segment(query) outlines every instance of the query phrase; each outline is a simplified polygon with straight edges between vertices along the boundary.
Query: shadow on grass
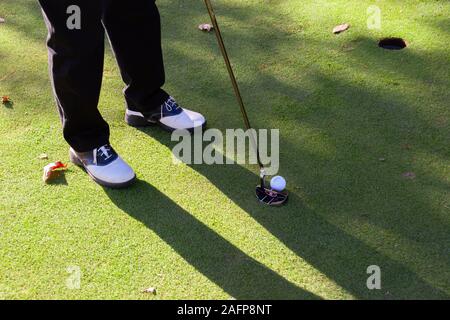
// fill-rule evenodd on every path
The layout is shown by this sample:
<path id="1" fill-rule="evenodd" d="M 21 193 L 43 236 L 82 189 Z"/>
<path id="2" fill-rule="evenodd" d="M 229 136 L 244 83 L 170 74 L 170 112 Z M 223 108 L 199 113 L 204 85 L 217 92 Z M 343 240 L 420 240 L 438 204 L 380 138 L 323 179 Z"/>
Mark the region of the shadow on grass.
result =
<path id="1" fill-rule="evenodd" d="M 9 109 L 13 109 L 14 107 L 14 103 L 11 101 L 6 102 L 2 103 L 2 106 L 5 108 Z"/>
<path id="2" fill-rule="evenodd" d="M 254 193 L 254 188 L 258 181 L 258 176 L 239 165 L 192 165 L 191 167 L 204 176 L 213 184 L 264 227 L 300 257 L 309 263 L 356 297 L 370 299 L 436 298 L 441 299 L 449 297 L 446 293 L 428 283 L 402 263 L 380 252 L 331 223 L 317 211 L 307 206 L 304 202 L 295 192 L 291 192 L 289 203 L 281 208 L 272 208 L 263 206 L 257 202 Z M 367 275 L 366 270 L 369 265 L 377 265 L 382 268 L 383 280 L 383 290 L 368 290 L 366 285 Z M 169 147 L 174 145 L 167 136 L 156 128 L 148 128 L 140 130 Z M 199 262 L 208 264 L 209 262 L 199 260 L 195 261 L 187 259 L 196 267 Z M 370 218 L 361 214 L 360 219 L 365 222 L 370 222 Z M 240 181 L 239 191 L 236 187 L 236 181 Z M 140 202 L 129 200 L 133 203 Z M 173 245 L 171 240 L 168 244 Z M 149 209 L 153 208 L 152 204 Z"/>
<path id="3" fill-rule="evenodd" d="M 153 231 L 191 265 L 233 297 L 237 299 L 318 299 L 318 297 L 296 286 L 244 253 L 176 204 L 162 193 L 144 181 L 138 181 L 130 190 L 113 190 L 105 189 L 106 193 L 117 207 L 144 224 Z"/>
<path id="4" fill-rule="evenodd" d="M 53 178 L 52 179 L 48 184 L 48 186 L 68 186 L 68 183 L 66 178 L 66 174 L 63 172 L 62 172 L 55 177 Z"/>
<path id="5" fill-rule="evenodd" d="M 444 79 L 436 78 L 433 68 L 426 68 L 427 62 L 442 64 L 445 59 L 441 52 L 429 57 L 407 49 L 400 55 L 382 52 L 373 40 L 361 37 L 355 40 L 357 48 L 348 54 L 344 64 L 354 68 L 354 74 L 372 75 L 388 82 L 382 88 L 366 80 L 344 79 L 339 73 L 332 77 L 313 65 L 309 78 L 314 84 L 314 92 L 306 95 L 300 83 L 282 81 L 263 71 L 252 81 L 240 80 L 245 99 L 249 101 L 250 116 L 257 127 L 281 128 L 281 172 L 314 209 L 310 208 L 293 192 L 288 206 L 272 214 L 254 204 L 253 193 L 257 177 L 245 170 L 228 166 L 192 166 L 294 252 L 358 298 L 402 299 L 407 298 L 449 298 L 448 275 L 449 257 L 448 253 L 449 223 L 444 217 L 442 209 L 436 207 L 425 194 L 430 187 L 441 195 L 449 188 L 448 184 L 414 163 L 415 154 L 423 152 L 448 160 L 447 128 L 439 128 L 416 109 L 417 105 L 394 82 L 410 81 L 419 86 L 430 84 L 443 85 Z M 213 125 L 221 129 L 241 127 L 241 121 L 228 81 L 203 68 L 203 78 L 218 81 L 210 86 L 219 88 L 223 91 L 207 98 L 212 106 L 228 105 L 228 111 L 208 109 L 210 114 L 221 113 L 223 120 Z M 306 126 L 317 131 L 335 148 L 326 157 L 302 145 L 302 141 L 311 146 L 307 139 L 316 139 L 300 129 Z M 383 291 L 369 291 L 365 285 L 367 277 L 365 270 L 371 264 L 379 265 L 383 271 Z M 202 59 L 173 50 L 171 59 L 201 68 Z M 239 57 L 240 49 L 233 44 L 244 41 L 239 36 L 256 45 L 249 36 L 225 33 L 226 39 Z M 415 169 L 420 181 L 412 183 L 401 179 L 401 173 Z M 168 138 L 152 130 L 144 130 L 169 148 L 173 145 Z M 201 95 L 203 91 L 193 93 L 188 83 L 179 82 L 176 90 Z M 323 51 L 341 50 L 331 42 L 320 44 Z M 249 95 L 255 97 L 256 93 L 265 96 L 267 101 L 247 99 Z M 414 143 L 414 151 L 402 150 L 402 144 Z M 427 102 L 427 93 L 417 92 L 417 98 Z M 244 184 L 245 193 L 235 188 L 237 180 Z M 285 99 L 281 102 L 273 98 L 287 96 L 288 106 L 283 106 Z M 378 157 L 388 155 L 388 164 L 379 162 Z M 245 58 L 233 58 L 242 65 L 246 64 Z M 373 68 L 362 68 L 365 63 Z M 222 88 L 229 88 L 228 95 Z M 289 130 L 283 129 L 290 122 Z M 222 63 L 219 54 L 217 62 Z"/>
<path id="6" fill-rule="evenodd" d="M 277 29 L 273 22 L 278 20 L 277 9 L 263 11 L 249 6 L 228 5 L 221 2 L 217 12 L 219 19 L 229 19 L 222 29 L 233 62 L 252 70 L 255 79 L 239 79 L 245 99 L 250 101 L 249 110 L 256 127 L 282 127 L 289 122 L 289 129 L 281 132 L 282 172 L 295 189 L 287 206 L 276 211 L 261 207 L 255 202 L 253 192 L 257 176 L 239 166 L 192 166 L 294 252 L 358 298 L 449 298 L 449 294 L 438 288 L 448 288 L 448 222 L 423 190 L 424 185 L 406 184 L 396 177 L 413 165 L 413 155 L 401 149 L 401 144 L 413 142 L 417 151 L 448 160 L 448 129 L 436 127 L 423 111 L 417 112 L 419 105 L 402 91 L 402 84 L 421 86 L 430 91 L 445 85 L 445 77 L 437 77 L 448 64 L 446 53 L 405 50 L 400 53 L 383 52 L 376 45 L 376 41 L 367 37 L 352 39 L 351 32 L 339 38 L 317 39 Z M 149 227 L 201 272 L 235 298 L 317 298 L 311 294 L 300 289 L 246 255 L 145 182 L 139 182 L 135 188 L 125 191 L 106 191 L 117 206 Z M 164 13 L 181 12 L 183 19 L 169 19 L 164 32 L 168 70 L 177 76 L 172 83 L 177 92 L 190 96 L 191 101 L 207 101 L 204 111 L 219 129 L 241 127 L 241 122 L 221 58 L 213 35 L 199 33 L 193 25 L 192 37 L 182 38 L 179 31 L 186 28 L 186 21 L 196 21 L 207 17 L 202 3 L 186 4 L 182 1 L 169 1 L 161 4 Z M 305 133 L 300 128 L 306 125 L 322 135 L 337 150 L 326 156 L 302 144 L 316 137 Z M 366 287 L 366 268 L 372 264 L 380 265 L 383 273 L 383 291 L 369 291 Z M 426 186 L 443 193 L 449 185 L 419 167 L 416 172 Z M 188 48 L 192 41 L 201 44 L 205 51 L 216 53 L 213 61 L 205 61 L 204 57 L 180 50 L 181 45 Z M 26 36 L 36 40 L 46 38 L 34 30 L 34 23 L 15 21 L 11 24 Z M 395 253 L 396 244 L 384 245 L 383 241 L 393 241 L 403 238 L 427 251 L 416 252 L 414 247 L 401 246 Z M 169 148 L 173 144 L 165 133 L 144 130 Z M 421 101 L 428 104 L 427 90 L 414 94 Z M 318 62 L 312 66 L 302 64 L 303 54 L 308 54 L 306 61 Z M 369 77 L 386 80 L 385 85 L 368 81 Z M 376 159 L 387 154 L 387 165 L 378 163 Z M 377 246 L 391 249 L 389 256 L 381 253 Z M 315 56 L 328 61 L 329 72 L 319 61 Z M 236 181 L 242 182 L 244 193 L 235 189 Z M 355 222 L 367 225 L 364 231 L 354 227 Z M 194 81 L 189 73 L 193 70 L 199 75 Z M 283 25 L 293 25 L 284 15 Z M 447 20 L 437 26 L 445 31 Z M 259 61 L 269 66 L 255 66 L 255 61 Z M 394 240 L 385 236 L 386 232 L 395 235 Z M 240 23 L 242 30 L 228 22 Z M 34 3 L 29 10 L 38 13 Z M 371 238 L 371 244 L 359 239 Z M 270 63 L 285 72 L 270 67 Z"/>

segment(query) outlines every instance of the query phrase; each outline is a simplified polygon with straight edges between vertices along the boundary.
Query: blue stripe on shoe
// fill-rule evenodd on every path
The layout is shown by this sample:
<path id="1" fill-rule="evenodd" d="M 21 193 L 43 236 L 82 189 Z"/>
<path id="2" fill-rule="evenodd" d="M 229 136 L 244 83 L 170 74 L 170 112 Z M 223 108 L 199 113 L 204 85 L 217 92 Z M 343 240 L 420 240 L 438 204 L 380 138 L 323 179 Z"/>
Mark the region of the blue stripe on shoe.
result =
<path id="1" fill-rule="evenodd" d="M 109 145 L 104 145 L 104 146 L 97 148 L 96 157 L 96 165 L 101 166 L 105 166 L 111 163 L 117 159 L 118 155 L 113 148 Z"/>
<path id="2" fill-rule="evenodd" d="M 162 117 L 168 117 L 178 115 L 183 112 L 183 111 L 182 107 L 180 107 L 173 97 L 169 97 L 168 100 L 163 103 L 161 107 L 161 113 Z"/>

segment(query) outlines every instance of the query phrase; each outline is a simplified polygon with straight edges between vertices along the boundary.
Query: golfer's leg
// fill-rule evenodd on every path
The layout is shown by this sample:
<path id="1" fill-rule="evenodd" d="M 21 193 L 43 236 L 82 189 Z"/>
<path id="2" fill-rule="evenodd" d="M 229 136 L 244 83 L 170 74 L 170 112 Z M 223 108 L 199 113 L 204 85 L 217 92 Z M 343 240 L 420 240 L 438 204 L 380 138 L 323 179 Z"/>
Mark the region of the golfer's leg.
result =
<path id="1" fill-rule="evenodd" d="M 131 0 L 126 1 L 106 0 L 104 4 L 103 22 L 110 40 L 126 86 L 124 92 L 128 109 L 148 113 L 157 109 L 167 100 L 168 94 L 161 89 L 164 83 L 165 79 L 161 42 L 160 16 L 154 0 L 141 0 L 137 1 Z"/>
<path id="2" fill-rule="evenodd" d="M 104 42 L 104 30 L 101 23 L 101 0 L 39 0 L 49 32 L 48 40 L 50 73 L 53 87 L 63 126 L 64 137 L 73 149 L 79 152 L 89 151 L 108 143 L 109 137 L 109 129 L 108 125 L 101 116 L 97 108 L 101 86 L 103 68 Z"/>

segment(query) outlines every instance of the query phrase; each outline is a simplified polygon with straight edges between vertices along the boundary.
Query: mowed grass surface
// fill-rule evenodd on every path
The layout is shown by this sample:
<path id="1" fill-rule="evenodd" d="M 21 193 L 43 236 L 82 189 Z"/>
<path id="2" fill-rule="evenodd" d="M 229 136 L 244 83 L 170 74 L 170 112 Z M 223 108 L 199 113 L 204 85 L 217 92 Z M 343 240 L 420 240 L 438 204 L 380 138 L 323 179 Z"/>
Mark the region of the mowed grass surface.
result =
<path id="1" fill-rule="evenodd" d="M 121 92 L 123 86 L 112 53 L 107 54 L 100 109 L 112 130 L 111 140 L 116 149 L 135 169 L 140 181 L 129 190 L 111 191 L 94 184 L 82 171 L 72 165 L 60 184 L 44 185 L 40 179 L 45 162 L 37 157 L 45 151 L 52 160 L 68 161 L 67 146 L 63 140 L 47 74 L 46 31 L 35 0 L 1 0 L 0 14 L 7 22 L 0 25 L 0 95 L 9 95 L 14 101 L 13 107 L 0 107 L 0 299 L 193 299 L 216 298 L 361 299 L 450 298 L 450 173 L 449 169 L 450 67 L 450 3 L 446 1 L 377 1 L 382 13 L 382 30 L 367 30 L 367 8 L 375 2 L 363 0 L 215 1 L 216 11 L 255 128 L 279 128 L 281 132 L 281 174 L 287 178 L 291 199 L 287 206 L 277 209 L 265 208 L 256 203 L 253 194 L 257 176 L 256 168 L 239 166 L 173 165 L 170 136 L 157 129 L 137 130 L 124 125 L 124 104 Z M 211 128 L 242 128 L 242 122 L 214 36 L 197 31 L 197 25 L 209 20 L 202 1 L 158 0 L 162 18 L 167 80 L 166 89 L 182 103 L 206 114 Z M 377 48 L 377 40 L 384 36 L 402 36 L 410 43 L 408 49 L 396 53 Z M 381 266 L 383 289 L 370 291 L 366 286 L 366 268 L 371 265 Z M 70 290 L 67 285 L 74 267 L 82 272 L 80 289 Z M 330 33 L 335 24 L 350 22 L 351 30 L 338 36 Z M 141 293 L 147 287 L 157 287 L 157 296 Z M 414 172 L 416 179 L 405 179 L 404 172 Z"/>

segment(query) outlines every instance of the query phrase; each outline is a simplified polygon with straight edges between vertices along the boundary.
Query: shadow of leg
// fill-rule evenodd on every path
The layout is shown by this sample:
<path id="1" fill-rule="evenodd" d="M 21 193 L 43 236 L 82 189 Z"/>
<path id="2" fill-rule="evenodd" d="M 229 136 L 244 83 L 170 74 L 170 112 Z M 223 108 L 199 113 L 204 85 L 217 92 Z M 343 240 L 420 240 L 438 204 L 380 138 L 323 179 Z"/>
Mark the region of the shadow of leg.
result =
<path id="1" fill-rule="evenodd" d="M 113 190 L 105 189 L 105 191 L 115 205 L 136 219 L 140 221 L 156 233 L 181 256 L 203 274 L 236 299 L 318 299 L 319 297 L 296 286 L 244 253 L 173 202 L 163 194 L 144 181 L 138 181 L 135 186 L 128 190 Z"/>

